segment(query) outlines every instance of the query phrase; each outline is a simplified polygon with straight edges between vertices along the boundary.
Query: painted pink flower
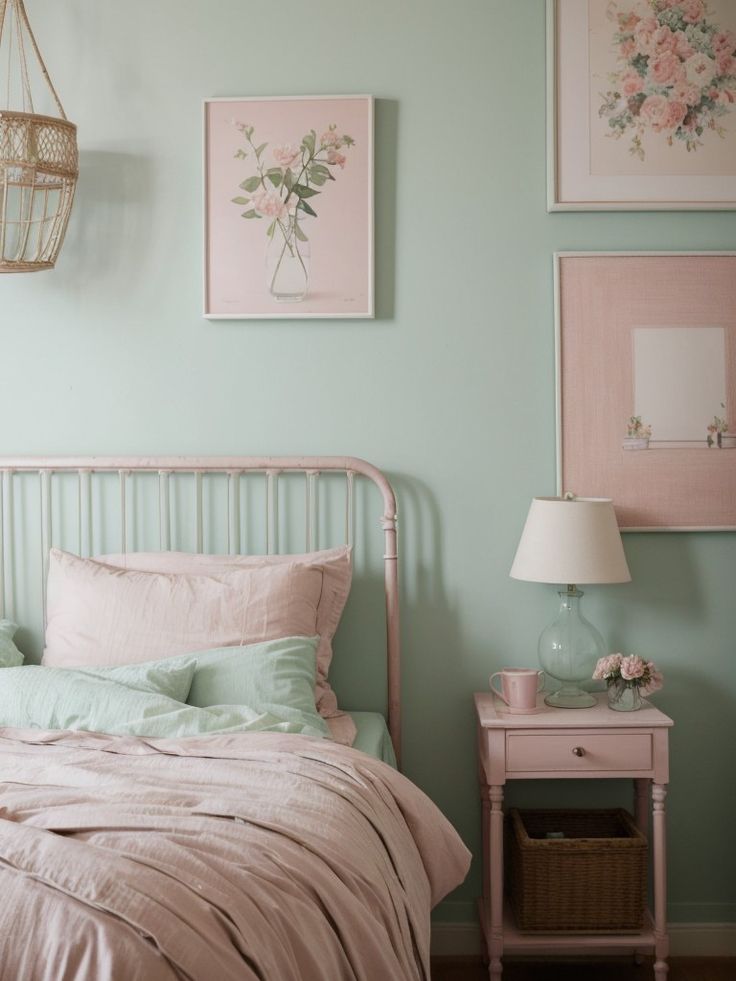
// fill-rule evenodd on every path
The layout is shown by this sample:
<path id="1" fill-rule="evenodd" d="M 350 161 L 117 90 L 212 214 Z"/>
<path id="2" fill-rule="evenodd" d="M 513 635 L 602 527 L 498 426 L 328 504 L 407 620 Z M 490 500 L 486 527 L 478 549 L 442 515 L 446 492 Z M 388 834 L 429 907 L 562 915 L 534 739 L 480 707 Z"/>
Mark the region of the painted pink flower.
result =
<path id="1" fill-rule="evenodd" d="M 686 60 L 696 53 L 685 33 L 679 30 L 674 36 L 675 38 L 675 52 L 682 60 Z"/>
<path id="2" fill-rule="evenodd" d="M 666 51 L 655 57 L 651 63 L 651 75 L 656 83 L 662 85 L 670 85 L 683 78 L 683 69 L 681 60 L 673 51 Z"/>
<path id="3" fill-rule="evenodd" d="M 665 127 L 665 121 L 667 114 L 668 103 L 667 99 L 659 95 L 653 95 L 646 98 L 641 107 L 640 114 L 648 121 L 655 132 L 661 132 Z"/>
<path id="4" fill-rule="evenodd" d="M 668 26 L 659 26 L 651 38 L 652 53 L 656 55 L 662 54 L 668 51 L 673 52 L 675 51 L 677 44 L 676 36 Z"/>
<path id="5" fill-rule="evenodd" d="M 282 219 L 287 216 L 288 210 L 283 200 L 274 192 L 261 189 L 252 195 L 251 202 L 254 208 L 261 214 L 267 217 L 278 219 Z"/>
<path id="6" fill-rule="evenodd" d="M 677 4 L 682 8 L 683 18 L 686 23 L 693 24 L 697 23 L 702 20 L 705 14 L 705 4 L 704 0 L 682 0 Z"/>
<path id="7" fill-rule="evenodd" d="M 337 129 L 330 128 L 323 133 L 320 139 L 321 144 L 326 147 L 335 146 L 340 142 L 340 137 L 336 130 Z"/>
<path id="8" fill-rule="evenodd" d="M 633 11 L 627 14 L 619 14 L 618 16 L 619 28 L 622 33 L 628 33 L 633 31 L 641 18 Z"/>
<path id="9" fill-rule="evenodd" d="M 344 168 L 346 161 L 346 157 L 334 149 L 329 149 L 327 156 L 327 162 L 330 164 L 337 165 L 341 168 Z"/>
<path id="10" fill-rule="evenodd" d="M 700 52 L 689 58 L 684 64 L 687 80 L 692 84 L 698 85 L 702 88 L 708 86 L 716 74 L 716 65 L 715 61 L 704 53 Z"/>
<path id="11" fill-rule="evenodd" d="M 285 169 L 290 167 L 301 157 L 301 151 L 300 147 L 290 143 L 278 145 L 273 147 L 272 154 L 277 165 Z"/>
<path id="12" fill-rule="evenodd" d="M 682 80 L 675 84 L 672 90 L 672 97 L 677 101 L 683 103 L 688 106 L 695 106 L 701 100 L 701 90 L 699 86 L 694 85 L 684 80 Z"/>
<path id="13" fill-rule="evenodd" d="M 629 681 L 640 678 L 644 675 L 646 668 L 646 663 L 642 658 L 637 655 L 629 655 L 621 659 L 620 670 L 623 679 Z"/>
<path id="14" fill-rule="evenodd" d="M 723 52 L 717 56 L 716 62 L 717 64 L 717 70 L 719 75 L 728 75 L 736 73 L 736 58 L 726 52 Z"/>
<path id="15" fill-rule="evenodd" d="M 621 85 L 623 94 L 627 97 L 631 97 L 642 91 L 644 87 L 644 81 L 637 71 L 629 71 L 622 76 Z"/>
<path id="16" fill-rule="evenodd" d="M 642 54 L 648 55 L 652 52 L 653 46 L 653 37 L 659 26 L 656 17 L 649 16 L 640 20 L 634 31 L 634 39 L 636 43 L 637 50 Z"/>
<path id="17" fill-rule="evenodd" d="M 636 52 L 636 43 L 633 38 L 628 38 L 621 42 L 620 47 L 621 56 L 627 60 L 633 56 Z"/>
<path id="18" fill-rule="evenodd" d="M 688 108 L 686 104 L 673 100 L 669 100 L 663 123 L 663 128 L 675 130 L 682 124 L 688 112 Z"/>
<path id="19" fill-rule="evenodd" d="M 726 31 L 715 34 L 712 41 L 714 53 L 718 56 L 724 53 L 729 54 L 736 54 L 736 36 L 730 31 Z"/>

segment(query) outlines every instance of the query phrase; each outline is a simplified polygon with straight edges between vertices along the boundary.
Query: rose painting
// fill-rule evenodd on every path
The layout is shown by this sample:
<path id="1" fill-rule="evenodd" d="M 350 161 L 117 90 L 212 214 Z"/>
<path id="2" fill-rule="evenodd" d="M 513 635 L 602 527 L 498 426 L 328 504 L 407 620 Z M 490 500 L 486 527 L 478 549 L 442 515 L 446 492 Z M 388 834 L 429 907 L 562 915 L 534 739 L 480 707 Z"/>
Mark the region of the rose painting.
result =
<path id="1" fill-rule="evenodd" d="M 358 97 L 227 99 L 208 100 L 205 106 L 205 225 L 206 229 L 205 316 L 214 318 L 371 317 L 373 312 L 372 175 L 372 98 Z"/>
<path id="2" fill-rule="evenodd" d="M 592 122 L 592 172 L 603 175 L 650 173 L 719 175 L 731 171 L 736 154 L 736 3 L 713 0 L 615 0 L 606 4 L 591 2 L 591 112 L 596 117 Z"/>

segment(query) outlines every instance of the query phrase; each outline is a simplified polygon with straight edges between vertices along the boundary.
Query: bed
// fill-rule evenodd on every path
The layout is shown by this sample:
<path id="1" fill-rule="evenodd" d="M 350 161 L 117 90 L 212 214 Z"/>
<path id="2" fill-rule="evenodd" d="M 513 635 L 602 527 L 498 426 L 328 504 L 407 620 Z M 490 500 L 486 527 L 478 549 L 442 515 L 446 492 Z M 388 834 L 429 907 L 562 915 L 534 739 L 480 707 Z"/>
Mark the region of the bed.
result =
<path id="1" fill-rule="evenodd" d="M 449 822 L 401 772 L 396 506 L 392 488 L 379 470 L 356 458 L 0 458 L 0 778 L 0 978 L 51 981 L 94 979 L 284 979 L 429 979 L 430 909 L 466 877 L 470 856 Z M 370 699 L 345 712 L 330 685 L 333 639 L 348 597 L 358 546 L 375 556 L 372 511 L 382 529 L 386 710 L 378 713 Z M 363 623 L 348 645 L 359 649 L 358 688 L 371 689 L 363 670 L 368 649 Z M 20 667 L 16 641 L 31 662 Z"/>

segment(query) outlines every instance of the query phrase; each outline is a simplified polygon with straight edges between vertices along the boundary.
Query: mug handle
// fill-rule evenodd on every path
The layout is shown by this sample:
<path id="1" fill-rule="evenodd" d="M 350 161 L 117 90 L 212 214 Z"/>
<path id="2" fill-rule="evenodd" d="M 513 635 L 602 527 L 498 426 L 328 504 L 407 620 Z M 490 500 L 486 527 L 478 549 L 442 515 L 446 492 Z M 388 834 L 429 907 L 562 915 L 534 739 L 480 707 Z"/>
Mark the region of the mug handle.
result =
<path id="1" fill-rule="evenodd" d="M 495 688 L 493 684 L 494 679 L 500 676 L 503 673 L 499 671 L 490 676 L 489 681 L 489 686 L 492 692 L 494 692 L 505 704 L 509 704 L 508 703 L 502 692 Z"/>
<path id="2" fill-rule="evenodd" d="M 545 673 L 543 670 L 539 670 L 538 673 L 540 679 L 539 684 L 537 690 L 537 694 L 543 691 L 545 683 Z"/>

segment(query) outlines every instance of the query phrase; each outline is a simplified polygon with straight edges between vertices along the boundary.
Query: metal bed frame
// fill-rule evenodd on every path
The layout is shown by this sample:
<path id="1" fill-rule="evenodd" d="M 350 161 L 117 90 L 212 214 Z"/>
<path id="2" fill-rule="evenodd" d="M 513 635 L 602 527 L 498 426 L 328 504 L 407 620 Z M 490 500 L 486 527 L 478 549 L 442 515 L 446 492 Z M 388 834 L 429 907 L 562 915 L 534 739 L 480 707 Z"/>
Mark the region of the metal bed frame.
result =
<path id="1" fill-rule="evenodd" d="M 120 551 L 128 552 L 129 532 L 127 493 L 137 474 L 158 474 L 158 492 L 156 496 L 159 551 L 177 547 L 177 528 L 171 525 L 171 479 L 183 474 L 193 477 L 195 540 L 198 553 L 204 549 L 203 481 L 209 475 L 227 475 L 227 552 L 240 552 L 240 477 L 260 474 L 265 480 L 265 524 L 266 552 L 279 553 L 279 477 L 283 474 L 304 474 L 305 551 L 317 548 L 319 474 L 342 474 L 345 478 L 345 543 L 353 545 L 355 516 L 355 477 L 367 478 L 379 489 L 382 500 L 380 523 L 384 536 L 384 580 L 386 623 L 387 689 L 387 723 L 396 755 L 400 762 L 401 713 L 400 708 L 400 650 L 398 581 L 397 514 L 395 493 L 387 479 L 376 467 L 359 458 L 338 456 L 274 457 L 206 456 L 98 457 L 0 457 L 0 612 L 12 616 L 14 607 L 14 542 L 17 519 L 14 510 L 16 474 L 37 474 L 39 487 L 36 533 L 40 544 L 40 595 L 45 617 L 46 583 L 49 550 L 54 542 L 54 478 L 58 475 L 77 475 L 76 500 L 77 554 L 94 555 L 93 484 L 96 475 L 117 475 Z M 22 521 L 31 520 L 24 500 Z"/>

